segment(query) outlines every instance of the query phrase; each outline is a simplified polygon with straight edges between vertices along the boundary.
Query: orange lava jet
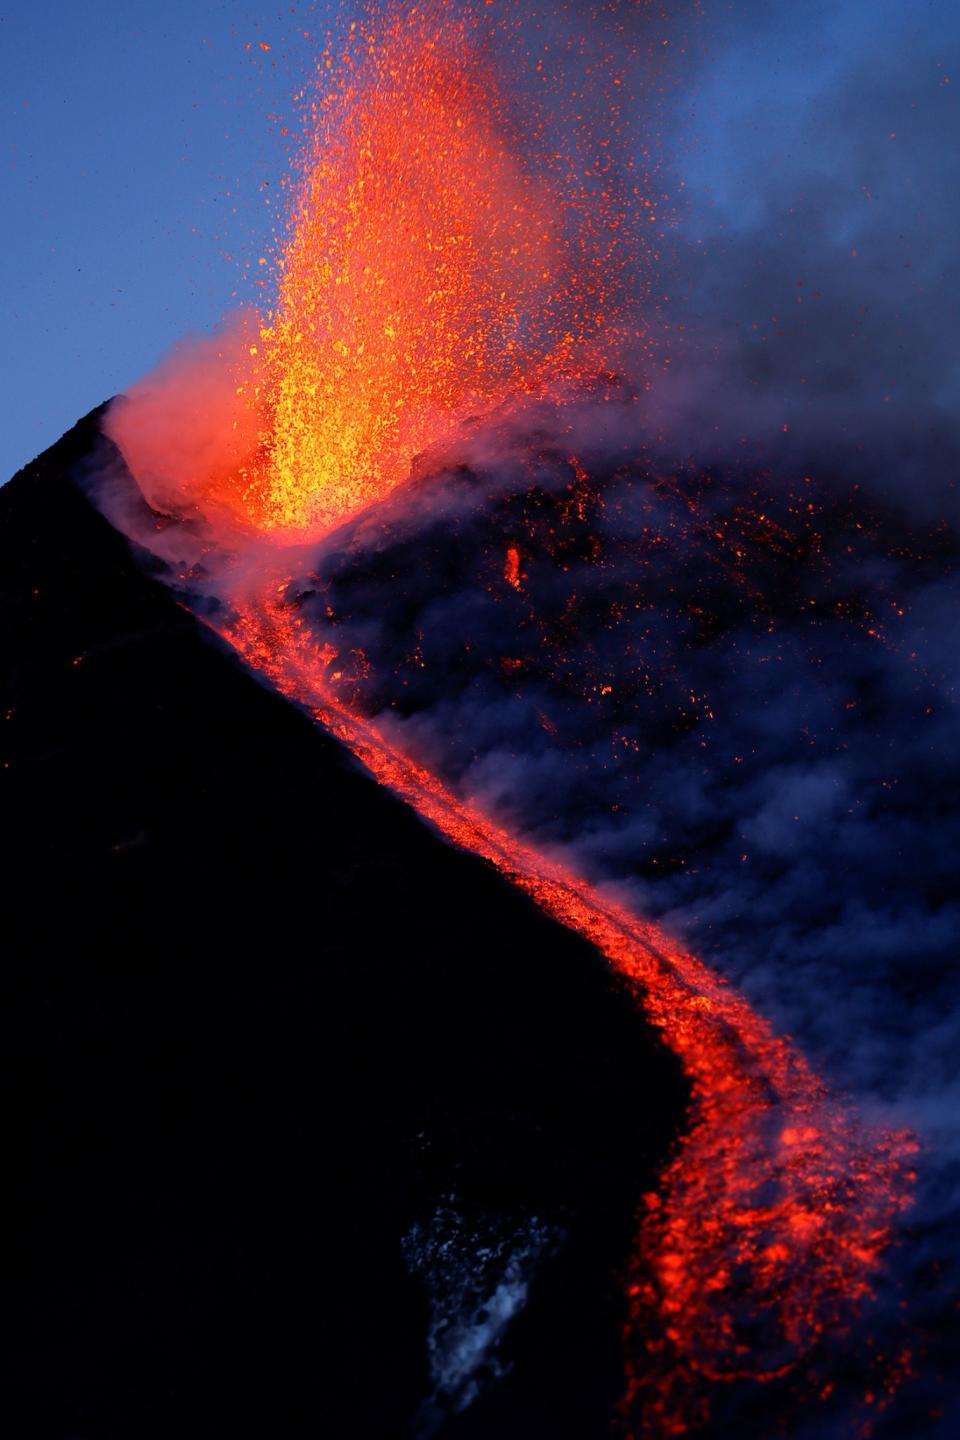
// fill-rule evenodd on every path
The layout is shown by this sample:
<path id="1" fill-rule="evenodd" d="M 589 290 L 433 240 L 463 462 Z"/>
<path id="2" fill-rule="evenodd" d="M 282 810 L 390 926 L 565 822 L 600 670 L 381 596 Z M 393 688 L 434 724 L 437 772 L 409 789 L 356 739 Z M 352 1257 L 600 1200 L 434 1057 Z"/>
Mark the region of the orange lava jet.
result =
<path id="1" fill-rule="evenodd" d="M 318 536 L 406 479 L 410 458 L 467 416 L 561 368 L 598 360 L 597 339 L 610 320 L 583 232 L 573 242 L 566 227 L 571 211 L 559 177 L 525 164 L 494 73 L 481 54 L 477 22 L 442 3 L 403 12 L 394 9 L 377 27 L 355 23 L 317 110 L 318 126 L 279 266 L 277 311 L 236 365 L 238 400 L 261 414 L 259 444 L 217 497 L 247 523 L 284 541 Z"/>

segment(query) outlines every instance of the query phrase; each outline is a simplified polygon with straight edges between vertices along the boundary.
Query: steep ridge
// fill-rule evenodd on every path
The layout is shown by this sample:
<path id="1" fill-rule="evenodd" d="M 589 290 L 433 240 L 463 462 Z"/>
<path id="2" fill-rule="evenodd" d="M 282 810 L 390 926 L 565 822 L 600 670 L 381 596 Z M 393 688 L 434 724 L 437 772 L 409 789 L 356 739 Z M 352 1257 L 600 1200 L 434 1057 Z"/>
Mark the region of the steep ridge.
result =
<path id="1" fill-rule="evenodd" d="M 544 915 L 482 862 L 449 848 L 296 709 L 259 686 L 141 567 L 74 480 L 107 443 L 96 411 L 0 491 L 0 611 L 6 961 L 1 1012 L 8 1187 L 15 1212 L 3 1240 L 8 1339 L 0 1372 L 0 1413 L 19 1436 L 204 1436 L 233 1433 L 404 1435 L 423 1423 L 436 1286 L 461 1284 L 452 1272 L 428 1285 L 411 1260 L 411 1240 L 453 1212 L 459 1267 L 492 1284 L 470 1247 L 504 1251 L 525 1226 L 545 1238 L 520 1287 L 527 1296 L 493 1356 L 481 1355 L 471 1385 L 445 1392 L 429 1414 L 444 1434 L 600 1436 L 622 1383 L 623 1270 L 639 1195 L 652 1185 L 682 1119 L 686 1091 L 677 1066 L 593 950 Z"/>

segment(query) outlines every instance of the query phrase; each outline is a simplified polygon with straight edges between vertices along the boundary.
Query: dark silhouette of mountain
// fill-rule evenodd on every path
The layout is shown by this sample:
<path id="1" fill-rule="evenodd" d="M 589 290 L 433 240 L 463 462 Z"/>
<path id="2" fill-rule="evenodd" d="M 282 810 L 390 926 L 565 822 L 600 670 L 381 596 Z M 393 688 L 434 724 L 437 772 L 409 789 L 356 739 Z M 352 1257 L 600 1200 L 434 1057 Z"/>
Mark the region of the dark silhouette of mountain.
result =
<path id="1" fill-rule="evenodd" d="M 452 1207 L 462 1233 L 504 1234 L 534 1220 L 550 1238 L 528 1276 L 529 1296 L 500 1346 L 501 1380 L 483 1385 L 474 1404 L 440 1424 L 443 1436 L 603 1435 L 619 1386 L 620 1266 L 631 1244 L 633 1210 L 682 1120 L 685 1090 L 675 1064 L 591 948 L 553 923 L 481 861 L 450 849 L 297 710 L 260 686 L 139 564 L 72 477 L 107 447 L 96 411 L 0 491 L 4 945 L 2 1031 L 5 1215 L 2 1262 L 6 1338 L 0 1363 L 0 1425 L 21 1440 L 141 1440 L 239 1435 L 383 1437 L 409 1435 L 432 1382 L 428 1373 L 429 1293 L 403 1241 Z"/>

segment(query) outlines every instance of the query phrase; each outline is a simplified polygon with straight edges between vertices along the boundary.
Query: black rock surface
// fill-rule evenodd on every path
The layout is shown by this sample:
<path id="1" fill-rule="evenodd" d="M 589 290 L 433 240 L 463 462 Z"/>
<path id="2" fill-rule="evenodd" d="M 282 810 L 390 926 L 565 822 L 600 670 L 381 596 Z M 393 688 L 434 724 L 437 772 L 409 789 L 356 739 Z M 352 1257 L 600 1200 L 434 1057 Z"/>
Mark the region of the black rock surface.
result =
<path id="1" fill-rule="evenodd" d="M 442 1436 L 602 1436 L 620 1385 L 621 1268 L 631 1245 L 633 1211 L 682 1123 L 686 1091 L 675 1064 L 592 949 L 553 923 L 481 861 L 449 848 L 293 707 L 258 685 L 139 564 L 72 478 L 105 447 L 96 411 L 0 491 L 0 647 L 4 953 L 0 1007 L 5 1217 L 0 1245 L 5 1336 L 0 1364 L 0 1429 L 23 1440 L 140 1440 L 232 1436 L 391 1437 L 417 1433 L 428 1391 L 429 1298 L 403 1240 L 451 1203 L 465 1232 L 504 1233 L 535 1220 L 552 1238 L 530 1273 L 528 1301 L 506 1332 L 494 1377 L 463 1412 L 438 1421 Z"/>

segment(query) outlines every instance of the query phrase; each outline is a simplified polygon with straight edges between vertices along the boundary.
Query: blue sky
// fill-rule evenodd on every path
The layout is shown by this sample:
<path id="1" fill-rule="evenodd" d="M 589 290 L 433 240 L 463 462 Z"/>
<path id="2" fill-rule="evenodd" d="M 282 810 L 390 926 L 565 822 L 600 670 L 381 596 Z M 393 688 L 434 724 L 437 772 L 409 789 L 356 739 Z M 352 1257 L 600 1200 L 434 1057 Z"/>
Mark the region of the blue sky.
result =
<path id="1" fill-rule="evenodd" d="M 60 435 L 75 419 L 146 371 L 183 335 L 213 326 L 243 285 L 244 266 L 269 239 L 272 217 L 263 183 L 274 189 L 287 164 L 282 124 L 290 118 L 292 92 L 309 75 L 311 48 L 298 31 L 323 29 L 325 6 L 273 7 L 220 0 L 166 0 L 160 6 L 130 0 L 93 0 L 84 6 L 59 0 L 20 0 L 0 13 L 0 103 L 3 150 L 1 223 L 4 424 L 0 433 L 0 479 L 5 479 Z"/>
<path id="2" fill-rule="evenodd" d="M 845 97 L 856 112 L 864 135 L 879 127 L 885 138 L 897 128 L 897 116 L 887 101 L 891 75 L 897 76 L 912 100 L 921 100 L 947 74 L 960 85 L 960 9 L 955 0 L 803 0 L 707 0 L 703 22 L 689 31 L 703 46 L 704 61 L 690 90 L 681 94 L 679 110 L 688 112 L 697 142 L 682 154 L 682 168 L 694 203 L 720 203 L 726 222 L 751 224 L 774 168 L 784 176 L 832 168 L 839 154 L 856 138 L 849 128 L 816 126 L 816 111 L 832 112 Z M 668 131 L 668 152 L 678 159 L 679 119 Z"/>

